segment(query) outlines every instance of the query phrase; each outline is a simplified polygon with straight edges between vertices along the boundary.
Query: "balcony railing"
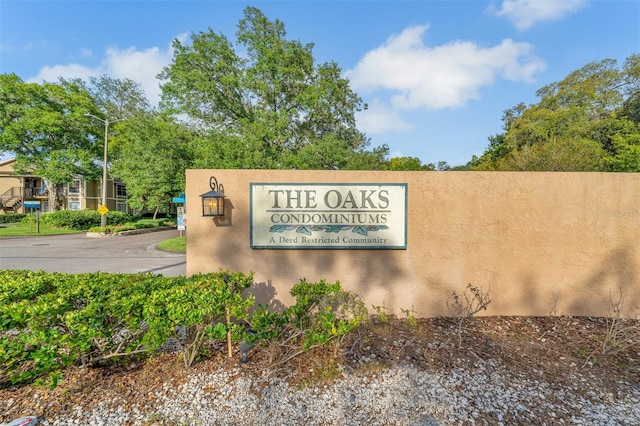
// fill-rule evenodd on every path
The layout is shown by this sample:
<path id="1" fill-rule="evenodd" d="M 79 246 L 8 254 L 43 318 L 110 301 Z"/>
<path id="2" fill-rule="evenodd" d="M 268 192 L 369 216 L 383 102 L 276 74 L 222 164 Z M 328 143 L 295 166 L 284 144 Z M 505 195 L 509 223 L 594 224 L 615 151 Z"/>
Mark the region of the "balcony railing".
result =
<path id="1" fill-rule="evenodd" d="M 42 188 L 25 188 L 25 198 L 37 199 L 42 198 L 47 198 L 49 193 L 50 192 L 46 189 Z"/>

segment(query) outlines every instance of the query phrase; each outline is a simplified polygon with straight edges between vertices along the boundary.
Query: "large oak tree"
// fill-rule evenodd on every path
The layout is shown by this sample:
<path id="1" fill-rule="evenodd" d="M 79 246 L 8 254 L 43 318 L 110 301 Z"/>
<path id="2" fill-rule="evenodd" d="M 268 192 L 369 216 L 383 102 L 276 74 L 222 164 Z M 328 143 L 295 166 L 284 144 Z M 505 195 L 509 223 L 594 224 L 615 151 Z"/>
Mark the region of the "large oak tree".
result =
<path id="1" fill-rule="evenodd" d="M 356 128 L 355 113 L 366 107 L 359 96 L 350 89 L 349 81 L 341 76 L 341 68 L 334 62 L 316 64 L 312 53 L 313 45 L 287 39 L 284 25 L 280 20 L 269 21 L 258 8 L 247 7 L 237 29 L 237 44 L 233 44 L 223 35 L 212 30 L 191 34 L 191 44 L 173 41 L 174 57 L 172 63 L 163 70 L 159 76 L 163 83 L 162 105 L 173 112 L 187 117 L 190 124 L 202 126 L 206 131 L 208 142 L 199 147 L 200 151 L 196 157 L 197 167 L 252 168 L 341 169 L 349 166 L 349 158 L 356 153 L 359 161 L 370 141 Z M 378 158 L 373 152 L 369 159 Z"/>
<path id="2" fill-rule="evenodd" d="M 640 55 L 636 54 L 626 58 L 624 65 L 620 68 L 615 60 L 607 59 L 591 63 L 571 73 L 561 81 L 552 83 L 538 90 L 536 94 L 541 100 L 536 104 L 528 105 L 520 104 L 506 111 L 503 117 L 504 134 L 489 137 L 490 143 L 484 155 L 471 161 L 471 168 L 477 170 L 538 170 L 561 171 L 617 171 L 640 172 L 640 71 Z"/>

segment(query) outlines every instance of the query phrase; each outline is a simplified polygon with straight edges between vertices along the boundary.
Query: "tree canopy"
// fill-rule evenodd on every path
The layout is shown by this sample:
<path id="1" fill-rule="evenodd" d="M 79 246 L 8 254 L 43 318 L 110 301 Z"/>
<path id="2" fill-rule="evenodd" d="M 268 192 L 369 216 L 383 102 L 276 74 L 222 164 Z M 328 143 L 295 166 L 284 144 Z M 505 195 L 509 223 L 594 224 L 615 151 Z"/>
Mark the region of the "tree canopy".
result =
<path id="1" fill-rule="evenodd" d="M 69 182 L 75 174 L 82 173 L 90 176 L 96 173 L 96 166 L 93 161 L 99 151 L 95 138 L 91 137 L 93 130 L 84 113 L 91 110 L 93 103 L 91 95 L 83 86 L 73 82 L 62 80 L 57 83 L 26 83 L 15 74 L 2 74 L 0 78 L 0 153 L 11 152 L 16 155 L 16 171 L 20 173 L 32 173 L 42 177 L 48 190 L 50 208 L 55 211 L 58 202 L 57 189 L 59 184 Z"/>
<path id="2" fill-rule="evenodd" d="M 226 37 L 212 30 L 191 34 L 191 45 L 184 44 L 177 40 L 173 42 L 174 54 L 173 62 L 159 74 L 162 81 L 162 105 L 175 113 L 183 114 L 206 130 L 208 142 L 200 156 L 201 167 L 327 169 L 338 169 L 348 167 L 350 155 L 360 152 L 368 146 L 369 140 L 356 128 L 355 113 L 367 107 L 359 96 L 350 89 L 348 80 L 340 76 L 341 68 L 334 62 L 316 64 L 313 55 L 313 45 L 286 39 L 285 25 L 279 20 L 269 21 L 258 8 L 247 7 L 237 29 L 237 45 L 241 53 L 236 52 L 233 45 Z"/>
<path id="3" fill-rule="evenodd" d="M 571 73 L 561 81 L 547 85 L 537 91 L 540 102 L 527 106 L 522 103 L 506 111 L 503 116 L 504 133 L 491 136 L 489 146 L 480 158 L 474 158 L 469 165 L 472 170 L 535 170 L 558 171 L 617 171 L 640 172 L 640 55 L 635 54 L 627 58 L 621 69 L 615 60 L 607 59 L 589 64 Z"/>
<path id="4" fill-rule="evenodd" d="M 80 174 L 89 179 L 99 179 L 101 164 L 103 157 L 105 119 L 114 122 L 125 119 L 148 109 L 148 103 L 138 84 L 130 80 L 119 80 L 106 76 L 90 79 L 89 84 L 80 79 L 67 80 L 60 78 L 57 82 L 27 83 L 14 74 L 2 74 L 0 78 L 0 153 L 10 152 L 16 156 L 15 170 L 20 173 L 30 173 L 42 177 L 48 190 L 49 205 L 51 210 L 58 210 L 58 185 L 72 181 L 75 176 Z M 92 115 L 103 122 L 98 122 L 87 115 Z M 113 132 L 114 127 L 110 127 L 108 131 Z"/>
<path id="5" fill-rule="evenodd" d="M 124 122 L 121 126 L 121 136 L 116 158 L 113 163 L 112 174 L 126 183 L 128 202 L 131 207 L 138 210 L 153 210 L 154 214 L 161 210 L 168 211 L 173 196 L 184 191 L 185 179 L 185 169 L 189 168 L 191 156 L 190 151 L 190 144 L 193 134 L 167 116 L 157 113 L 149 113 Z"/>
<path id="6" fill-rule="evenodd" d="M 136 209 L 167 209 L 173 196 L 183 191 L 185 168 L 252 168 L 382 170 L 535 170 L 558 171 L 640 171 L 640 54 L 630 55 L 621 67 L 612 58 L 593 62 L 536 91 L 539 102 L 527 106 L 523 102 L 503 112 L 503 132 L 489 137 L 488 147 L 479 158 L 475 157 L 465 166 L 451 167 L 445 162 L 424 163 L 417 157 L 389 157 L 389 148 L 386 144 L 370 149 L 370 140 L 356 126 L 355 114 L 367 108 L 334 62 L 315 63 L 312 44 L 288 39 L 283 22 L 269 19 L 256 7 L 247 7 L 238 25 L 235 42 L 212 30 L 191 34 L 190 44 L 174 41 L 174 59 L 158 76 L 162 83 L 162 100 L 157 110 L 151 107 L 139 85 L 131 80 L 118 80 L 105 75 L 84 81 L 59 79 L 56 83 L 26 83 L 14 74 L 0 74 L 0 154 L 10 152 L 16 156 L 16 171 L 40 175 L 48 187 L 51 210 L 56 210 L 58 184 L 69 182 L 79 173 L 92 180 L 100 177 L 106 119 L 112 126 L 108 127 L 110 174 L 125 181 L 130 205 Z"/>

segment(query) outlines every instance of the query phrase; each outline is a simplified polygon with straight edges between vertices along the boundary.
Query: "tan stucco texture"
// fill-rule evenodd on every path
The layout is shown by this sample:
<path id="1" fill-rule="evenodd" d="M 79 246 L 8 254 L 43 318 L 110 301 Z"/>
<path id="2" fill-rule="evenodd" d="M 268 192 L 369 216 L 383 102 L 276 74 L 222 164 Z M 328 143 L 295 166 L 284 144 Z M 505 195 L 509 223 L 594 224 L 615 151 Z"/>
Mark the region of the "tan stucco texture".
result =
<path id="1" fill-rule="evenodd" d="M 301 279 L 339 281 L 343 287 L 360 295 L 369 307 L 384 307 L 398 314 L 405 309 L 413 310 L 416 316 L 427 317 L 450 314 L 454 291 L 461 295 L 469 283 L 489 295 L 491 302 L 483 315 L 580 315 L 605 316 L 622 294 L 624 316 L 635 316 L 640 302 L 640 174 L 618 173 L 434 172 L 294 171 L 272 170 L 186 170 L 187 241 L 187 275 L 222 269 L 254 273 L 259 302 L 288 305 L 293 302 L 288 290 Z M 408 189 L 407 249 L 401 250 L 251 249 L 250 244 L 250 183 L 407 183 Z M 214 176 L 222 184 L 229 203 L 226 220 L 217 222 L 209 217 L 202 217 L 201 194 L 209 191 L 209 176 Z"/>

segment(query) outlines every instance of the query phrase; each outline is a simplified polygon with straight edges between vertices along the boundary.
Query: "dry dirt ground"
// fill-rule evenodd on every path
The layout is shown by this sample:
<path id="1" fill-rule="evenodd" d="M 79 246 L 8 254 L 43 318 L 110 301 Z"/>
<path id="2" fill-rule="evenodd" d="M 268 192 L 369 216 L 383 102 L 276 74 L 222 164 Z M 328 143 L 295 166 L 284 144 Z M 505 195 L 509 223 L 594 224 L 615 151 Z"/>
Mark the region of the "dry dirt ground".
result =
<path id="1" fill-rule="evenodd" d="M 470 368 L 480 360 L 497 360 L 521 376 L 545 380 L 559 387 L 576 385 L 570 373 L 578 371 L 590 378 L 580 390 L 586 393 L 595 387 L 616 394 L 619 386 L 640 388 L 640 320 L 621 320 L 614 324 L 604 318 L 552 317 L 482 317 L 465 319 L 461 325 L 456 318 L 406 319 L 376 317 L 370 323 L 333 345 L 313 350 L 284 362 L 283 348 L 275 346 L 252 348 L 247 363 L 240 363 L 241 356 L 238 352 L 228 359 L 223 345 L 210 357 L 199 361 L 190 368 L 185 367 L 176 354 L 166 354 L 135 364 L 93 369 L 72 368 L 65 372 L 63 383 L 53 390 L 41 387 L 21 386 L 0 389 L 0 423 L 25 415 L 53 417 L 70 412 L 76 406 L 92 407 L 114 395 L 119 395 L 141 408 L 152 407 L 154 394 L 168 382 L 177 386 L 198 372 L 240 367 L 244 374 L 260 375 L 267 371 L 298 386 L 314 386 L 340 379 L 343 374 L 376 375 L 392 364 L 411 363 L 420 370 L 445 372 L 454 368 Z"/>

